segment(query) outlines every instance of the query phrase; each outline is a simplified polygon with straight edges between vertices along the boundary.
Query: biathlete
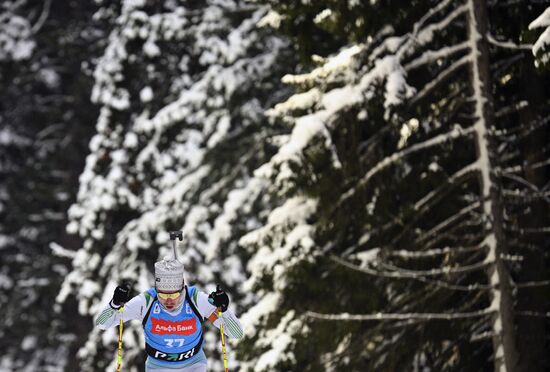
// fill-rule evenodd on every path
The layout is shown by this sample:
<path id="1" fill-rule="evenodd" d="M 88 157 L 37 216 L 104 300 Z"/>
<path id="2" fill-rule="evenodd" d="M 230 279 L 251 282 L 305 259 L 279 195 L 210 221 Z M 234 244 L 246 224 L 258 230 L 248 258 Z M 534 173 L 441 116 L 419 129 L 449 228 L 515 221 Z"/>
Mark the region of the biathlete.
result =
<path id="1" fill-rule="evenodd" d="M 120 324 L 121 316 L 123 321 L 138 320 L 142 322 L 144 332 L 147 357 L 145 366 L 146 372 L 207 372 L 207 359 L 203 350 L 203 322 L 210 321 L 219 329 L 222 321 L 225 335 L 230 338 L 241 339 L 244 333 L 240 321 L 228 307 L 229 301 L 228 295 L 218 286 L 216 290 L 208 295 L 193 286 L 187 286 L 184 279 L 184 265 L 176 260 L 163 260 L 155 263 L 155 286 L 129 300 L 129 288 L 123 285 L 116 287 L 112 300 L 100 312 L 95 320 L 96 326 L 103 330 Z M 220 309 L 223 314 L 220 320 L 217 314 Z M 123 311 L 118 311 L 124 306 Z"/>

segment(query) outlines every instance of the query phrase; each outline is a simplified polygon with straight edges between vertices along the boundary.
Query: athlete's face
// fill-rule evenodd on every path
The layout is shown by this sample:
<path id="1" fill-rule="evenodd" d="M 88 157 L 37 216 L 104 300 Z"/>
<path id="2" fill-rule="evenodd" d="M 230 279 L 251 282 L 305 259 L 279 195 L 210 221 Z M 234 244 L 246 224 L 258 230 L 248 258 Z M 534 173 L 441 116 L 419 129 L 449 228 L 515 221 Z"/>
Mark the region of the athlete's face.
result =
<path id="1" fill-rule="evenodd" d="M 161 291 L 157 292 L 159 302 L 164 308 L 169 311 L 175 310 L 181 302 L 183 298 L 182 291 Z"/>

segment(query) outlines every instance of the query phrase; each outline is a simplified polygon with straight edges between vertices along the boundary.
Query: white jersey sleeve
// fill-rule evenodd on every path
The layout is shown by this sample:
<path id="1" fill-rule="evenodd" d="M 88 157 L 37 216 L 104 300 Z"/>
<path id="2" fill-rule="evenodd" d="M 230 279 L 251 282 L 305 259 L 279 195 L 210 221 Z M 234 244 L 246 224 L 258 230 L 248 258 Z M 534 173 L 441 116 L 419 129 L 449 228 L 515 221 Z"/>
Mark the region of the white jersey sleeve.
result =
<path id="1" fill-rule="evenodd" d="M 198 310 L 204 318 L 210 318 L 214 312 L 216 319 L 213 323 L 215 327 L 220 328 L 220 323 L 223 322 L 224 328 L 224 334 L 230 338 L 241 339 L 244 335 L 244 330 L 239 320 L 232 310 L 228 309 L 222 313 L 222 318 L 217 318 L 217 313 L 215 315 L 216 307 L 208 302 L 208 295 L 201 291 L 196 290 L 197 295 L 194 299 Z"/>
<path id="2" fill-rule="evenodd" d="M 138 320 L 142 321 L 147 311 L 147 306 L 150 301 L 147 301 L 145 293 L 141 293 L 131 299 L 126 303 L 122 312 L 118 309 L 114 308 L 111 303 L 104 307 L 95 318 L 95 326 L 101 329 L 106 329 L 118 325 L 121 318 L 125 322 L 129 320 Z"/>

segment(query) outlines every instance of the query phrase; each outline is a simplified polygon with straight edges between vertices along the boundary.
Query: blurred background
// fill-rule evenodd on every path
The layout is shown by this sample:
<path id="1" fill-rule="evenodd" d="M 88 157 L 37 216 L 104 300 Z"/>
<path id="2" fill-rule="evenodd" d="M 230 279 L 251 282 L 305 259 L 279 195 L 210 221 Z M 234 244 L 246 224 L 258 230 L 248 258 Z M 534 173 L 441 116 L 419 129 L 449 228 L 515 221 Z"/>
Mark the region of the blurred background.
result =
<path id="1" fill-rule="evenodd" d="M 108 302 L 117 283 L 131 282 L 133 296 L 152 287 L 153 262 L 171 254 L 167 230 L 183 230 L 178 256 L 186 268 L 186 280 L 208 293 L 221 282 L 245 328 L 245 339 L 228 345 L 231 371 L 550 371 L 550 256 L 550 0 L 185 0 L 60 1 L 3 0 L 0 11 L 0 371 L 114 371 L 118 329 L 103 332 L 93 328 L 93 316 Z M 127 324 L 124 330 L 124 371 L 143 371 L 145 357 L 141 324 Z M 222 370 L 218 333 L 209 329 L 205 342 L 211 370 Z"/>

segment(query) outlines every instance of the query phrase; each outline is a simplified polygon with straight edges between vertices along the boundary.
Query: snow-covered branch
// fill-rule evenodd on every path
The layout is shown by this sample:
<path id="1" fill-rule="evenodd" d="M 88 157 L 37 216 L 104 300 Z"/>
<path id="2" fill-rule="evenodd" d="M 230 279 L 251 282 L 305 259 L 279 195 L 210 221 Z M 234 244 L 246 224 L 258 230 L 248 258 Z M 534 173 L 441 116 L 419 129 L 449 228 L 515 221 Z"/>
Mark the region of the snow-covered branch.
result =
<path id="1" fill-rule="evenodd" d="M 468 265 L 458 266 L 445 266 L 441 268 L 426 270 L 412 270 L 399 267 L 395 265 L 384 262 L 379 265 L 384 268 L 389 270 L 389 272 L 396 272 L 407 275 L 416 276 L 434 276 L 452 274 L 459 274 L 473 271 L 477 270 L 482 269 L 491 263 L 486 260 L 480 262 Z"/>
<path id="2" fill-rule="evenodd" d="M 331 260 L 350 269 L 374 276 L 389 278 L 405 278 L 414 279 L 429 276 L 433 276 L 455 274 L 460 274 L 485 268 L 485 267 L 491 263 L 486 260 L 474 264 L 461 266 L 457 267 L 447 266 L 440 268 L 428 270 L 411 270 L 400 268 L 396 266 L 385 264 L 390 270 L 383 270 L 385 271 L 370 268 L 365 266 L 358 266 L 336 256 L 331 256 Z"/>
<path id="3" fill-rule="evenodd" d="M 467 50 L 469 46 L 467 42 L 463 42 L 452 46 L 447 46 L 435 51 L 431 50 L 426 51 L 420 56 L 412 61 L 408 63 L 403 67 L 408 74 L 412 70 L 426 64 L 431 63 L 443 58 L 448 57 L 460 52 Z"/>
<path id="4" fill-rule="evenodd" d="M 548 7 L 539 17 L 529 24 L 529 29 L 532 30 L 536 28 L 545 28 L 544 30 L 535 43 L 532 48 L 532 54 L 537 57 L 538 60 L 534 63 L 537 65 L 539 64 L 539 60 L 544 64 L 548 63 L 550 59 L 550 52 L 548 48 L 550 44 L 550 7 Z"/>
<path id="5" fill-rule="evenodd" d="M 482 245 L 474 245 L 476 246 L 464 247 L 452 247 L 436 248 L 430 249 L 423 251 L 417 251 L 399 250 L 386 252 L 388 256 L 404 258 L 404 259 L 413 258 L 431 258 L 443 255 L 451 254 L 475 252 L 486 248 Z"/>
<path id="6" fill-rule="evenodd" d="M 408 41 L 400 50 L 400 55 L 406 54 L 413 45 L 425 45 L 430 42 L 435 34 L 449 26 L 453 21 L 467 11 L 467 5 L 461 5 L 445 16 L 442 20 L 426 26 L 420 26 L 427 18 L 436 13 L 429 14 L 413 27 L 413 31 Z M 444 1 L 438 6 L 433 9 L 437 11 L 442 9 L 451 2 Z"/>
<path id="7" fill-rule="evenodd" d="M 52 251 L 53 254 L 59 257 L 62 257 L 74 259 L 76 256 L 76 252 L 74 251 L 69 250 L 63 247 L 59 244 L 54 242 L 49 243 L 49 247 Z"/>
<path id="8" fill-rule="evenodd" d="M 487 33 L 487 39 L 491 44 L 501 48 L 517 50 L 530 50 L 534 46 L 530 44 L 516 44 L 510 41 L 499 41 L 494 38 L 490 33 Z"/>
<path id="9" fill-rule="evenodd" d="M 448 6 L 453 3 L 453 0 L 445 0 L 440 2 L 439 2 L 436 6 L 432 8 L 413 25 L 413 35 L 417 35 L 420 29 L 424 26 L 425 22 L 433 16 L 445 9 Z"/>

